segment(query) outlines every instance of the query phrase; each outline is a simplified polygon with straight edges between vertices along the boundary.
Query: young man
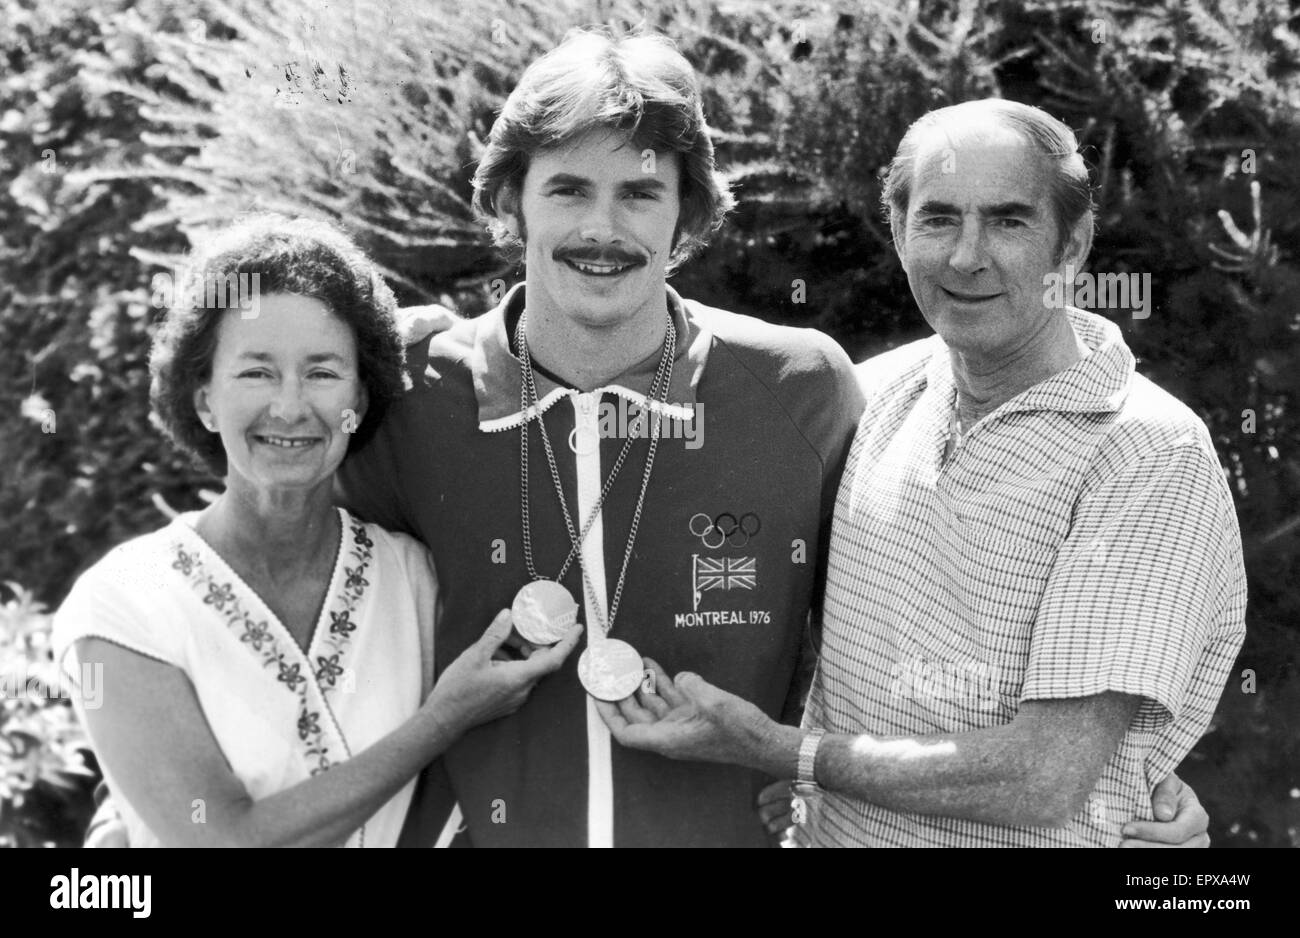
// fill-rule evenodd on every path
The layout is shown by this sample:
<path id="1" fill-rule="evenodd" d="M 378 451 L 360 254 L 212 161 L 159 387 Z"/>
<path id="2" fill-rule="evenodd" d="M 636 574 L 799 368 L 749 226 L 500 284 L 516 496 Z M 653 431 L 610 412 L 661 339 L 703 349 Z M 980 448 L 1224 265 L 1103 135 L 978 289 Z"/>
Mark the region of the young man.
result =
<path id="1" fill-rule="evenodd" d="M 502 245 L 522 249 L 528 277 L 492 311 L 436 337 L 412 364 L 417 387 L 390 411 L 374 440 L 346 463 L 341 475 L 349 505 L 369 520 L 415 534 L 433 550 L 443 603 L 434 647 L 441 665 L 474 638 L 474 625 L 514 603 L 521 589 L 538 578 L 557 581 L 582 609 L 589 658 L 621 641 L 632 648 L 632 688 L 642 680 L 641 654 L 707 672 L 778 720 L 791 689 L 810 609 L 816 606 L 823 545 L 844 456 L 863 402 L 851 362 L 834 341 L 814 330 L 782 328 L 682 299 L 666 285 L 666 276 L 720 224 L 732 200 L 717 172 L 692 70 L 665 40 L 646 36 L 619 41 L 584 32 L 530 66 L 502 110 L 476 175 L 476 202 Z M 765 845 L 769 840 L 753 804 L 766 779 L 747 768 L 681 763 L 613 746 L 575 666 L 539 684 L 526 709 L 469 734 L 443 761 L 474 846 Z M 649 427 L 663 421 L 652 448 Z"/>
<path id="2" fill-rule="evenodd" d="M 1052 276 L 1082 265 L 1091 245 L 1093 218 L 1087 175 L 1070 128 L 1032 107 L 992 99 L 941 109 L 915 123 L 900 145 L 886 188 L 896 246 L 919 308 L 937 334 L 863 364 L 868 400 L 840 487 L 829 559 L 824 640 L 802 731 L 777 725 L 750 704 L 693 674 L 659 677 L 655 691 L 600 706 L 617 738 L 626 745 L 675 757 L 740 763 L 817 788 L 799 839 L 815 845 L 984 846 L 1116 846 L 1133 817 L 1147 817 L 1152 785 L 1173 770 L 1206 728 L 1244 635 L 1246 583 L 1233 503 L 1205 426 L 1190 410 L 1140 376 L 1117 328 L 1101 317 L 1046 302 Z"/>

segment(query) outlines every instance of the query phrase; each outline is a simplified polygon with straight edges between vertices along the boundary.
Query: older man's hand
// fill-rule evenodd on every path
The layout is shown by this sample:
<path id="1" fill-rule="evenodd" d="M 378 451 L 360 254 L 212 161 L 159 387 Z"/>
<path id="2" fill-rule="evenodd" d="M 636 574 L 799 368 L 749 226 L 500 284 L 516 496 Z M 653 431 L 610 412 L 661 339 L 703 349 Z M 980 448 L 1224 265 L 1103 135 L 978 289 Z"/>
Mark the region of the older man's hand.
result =
<path id="1" fill-rule="evenodd" d="M 1122 828 L 1123 839 L 1120 846 L 1124 848 L 1182 847 L 1201 848 L 1209 846 L 1208 826 L 1209 817 L 1192 788 L 1172 773 L 1156 786 L 1152 799 L 1156 821 L 1131 821 Z"/>
<path id="2" fill-rule="evenodd" d="M 596 706 L 615 739 L 624 746 L 654 752 L 673 759 L 727 763 L 757 767 L 766 726 L 772 722 L 754 705 L 714 686 L 691 672 L 682 672 L 672 679 L 656 662 L 646 658 L 647 679 L 636 693 L 617 703 L 597 701 Z"/>
<path id="3" fill-rule="evenodd" d="M 396 315 L 398 330 L 403 344 L 407 346 L 449 329 L 462 318 L 449 308 L 436 304 L 419 306 L 404 307 L 397 310 Z"/>
<path id="4" fill-rule="evenodd" d="M 757 798 L 757 812 L 774 846 L 789 847 L 798 846 L 792 837 L 795 823 L 794 808 L 794 794 L 791 782 L 785 780 L 772 783 L 761 790 Z"/>

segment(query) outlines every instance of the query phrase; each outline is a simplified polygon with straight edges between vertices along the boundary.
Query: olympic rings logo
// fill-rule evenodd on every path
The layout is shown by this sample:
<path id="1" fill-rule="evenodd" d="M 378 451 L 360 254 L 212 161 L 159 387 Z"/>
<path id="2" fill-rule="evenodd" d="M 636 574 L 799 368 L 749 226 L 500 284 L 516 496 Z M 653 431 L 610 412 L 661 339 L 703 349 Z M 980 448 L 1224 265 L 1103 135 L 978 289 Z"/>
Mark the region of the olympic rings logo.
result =
<path id="1" fill-rule="evenodd" d="M 705 547 L 715 549 L 727 544 L 734 547 L 744 547 L 761 529 L 761 521 L 755 513 L 748 512 L 738 517 L 728 512 L 723 512 L 713 518 L 704 513 L 697 513 L 690 519 L 689 528 L 692 534 L 701 539 Z"/>

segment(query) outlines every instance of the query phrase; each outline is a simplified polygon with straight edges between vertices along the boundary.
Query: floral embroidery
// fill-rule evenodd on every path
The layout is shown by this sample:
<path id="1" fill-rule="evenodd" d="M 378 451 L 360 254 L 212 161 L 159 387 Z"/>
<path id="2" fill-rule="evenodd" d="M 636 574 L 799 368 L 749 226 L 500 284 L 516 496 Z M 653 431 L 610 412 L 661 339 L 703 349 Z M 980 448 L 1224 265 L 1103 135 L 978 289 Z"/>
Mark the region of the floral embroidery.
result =
<path id="1" fill-rule="evenodd" d="M 342 675 L 345 669 L 338 663 L 340 655 L 337 654 L 327 657 L 317 656 L 318 669 L 315 676 L 318 682 L 332 688 L 337 677 Z"/>
<path id="2" fill-rule="evenodd" d="M 344 565 L 345 578 L 342 592 L 332 604 L 330 628 L 321 641 L 334 655 L 329 659 L 338 664 L 338 669 L 318 672 L 317 679 L 321 686 L 321 693 L 327 704 L 331 694 L 341 685 L 333 679 L 347 672 L 343 653 L 358 626 L 351 616 L 359 609 L 360 601 L 370 583 L 366 576 L 372 562 L 374 541 L 367 535 L 364 525 L 354 519 L 350 519 L 351 544 L 350 555 L 356 566 Z M 318 663 L 326 659 L 318 657 Z"/>
<path id="3" fill-rule="evenodd" d="M 319 734 L 321 730 L 319 726 L 319 712 L 303 712 L 298 719 L 298 730 L 300 738 L 305 741 L 311 736 Z"/>
<path id="4" fill-rule="evenodd" d="M 309 707 L 309 692 L 313 687 L 328 710 L 327 696 L 341 684 L 337 679 L 347 673 L 346 652 L 358 624 L 352 619 L 370 582 L 365 575 L 372 560 L 374 543 L 361 523 L 346 515 L 351 536 L 350 557 L 356 566 L 344 566 L 345 579 L 341 591 L 328 601 L 331 623 L 327 634 L 321 637 L 331 655 L 317 655 L 318 670 L 313 673 L 315 684 L 302 671 L 302 664 L 283 653 L 266 620 L 255 621 L 243 607 L 232 582 L 221 583 L 206 569 L 200 552 L 188 552 L 180 540 L 173 545 L 176 557 L 172 565 L 203 598 L 203 602 L 222 614 L 228 627 L 240 633 L 240 640 L 260 657 L 263 667 L 274 669 L 279 682 L 298 697 L 297 733 L 306 746 L 305 754 L 314 765 L 309 769 L 312 776 L 329 769 L 333 764 L 321 719 L 323 710 Z M 341 740 L 346 751 L 346 740 Z"/>
<path id="5" fill-rule="evenodd" d="M 204 603 L 215 605 L 218 610 L 224 610 L 225 605 L 235 599 L 234 593 L 231 584 L 226 584 L 219 586 L 211 580 L 208 584 L 209 591 L 208 595 L 204 597 Z"/>
<path id="6" fill-rule="evenodd" d="M 332 767 L 332 763 L 327 754 L 329 748 L 324 746 L 318 744 L 311 746 L 306 750 L 308 757 L 317 757 L 317 765 L 310 770 L 310 775 L 314 776 Z M 317 738 L 319 738 L 319 727 L 314 727 L 317 731 Z"/>
<path id="7" fill-rule="evenodd" d="M 330 633 L 346 635 L 356 629 L 357 625 L 350 620 L 350 611 L 345 610 L 341 613 L 330 611 L 331 620 Z"/>
<path id="8" fill-rule="evenodd" d="M 183 549 L 178 549 L 178 555 L 177 560 L 173 562 L 172 568 L 180 571 L 187 577 L 191 575 L 197 556 L 186 553 Z"/>
<path id="9" fill-rule="evenodd" d="M 266 620 L 254 623 L 251 618 L 244 618 L 245 633 L 240 638 L 241 642 L 251 643 L 255 650 L 261 651 L 263 643 L 273 641 Z"/>
<path id="10" fill-rule="evenodd" d="M 301 665 L 297 663 L 290 665 L 283 660 L 283 656 L 280 656 L 279 664 L 280 672 L 277 677 L 278 680 L 289 685 L 290 689 L 296 689 L 298 682 L 306 682 L 306 678 L 300 674 Z"/>

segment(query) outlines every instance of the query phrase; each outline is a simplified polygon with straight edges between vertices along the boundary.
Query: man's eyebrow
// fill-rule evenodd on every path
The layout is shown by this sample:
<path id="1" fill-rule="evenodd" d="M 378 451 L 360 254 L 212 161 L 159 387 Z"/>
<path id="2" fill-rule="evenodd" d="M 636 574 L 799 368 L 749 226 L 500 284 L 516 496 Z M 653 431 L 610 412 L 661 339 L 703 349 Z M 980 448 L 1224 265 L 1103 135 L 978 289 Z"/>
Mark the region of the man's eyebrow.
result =
<path id="1" fill-rule="evenodd" d="M 650 191 L 663 191 L 667 189 L 667 185 L 662 180 L 652 177 L 644 177 L 626 181 L 620 183 L 620 188 L 627 190 Z"/>
<path id="2" fill-rule="evenodd" d="M 962 210 L 954 204 L 932 200 L 927 200 L 918 209 L 918 214 L 931 215 L 960 215 Z"/>
<path id="3" fill-rule="evenodd" d="M 584 186 L 590 184 L 590 180 L 584 177 L 568 173 L 555 173 L 544 182 L 543 187 L 560 186 Z"/>
<path id="4" fill-rule="evenodd" d="M 1036 217 L 1039 211 L 1033 204 L 1016 201 L 1009 201 L 980 207 L 979 211 L 982 216 L 995 218 L 1010 217 Z M 929 215 L 962 215 L 962 209 L 954 204 L 933 200 L 928 200 L 919 207 L 918 214 Z"/>
<path id="5" fill-rule="evenodd" d="M 1038 213 L 1037 207 L 1029 203 L 1010 201 L 983 207 L 979 211 L 986 217 L 1000 218 L 1007 217 L 1035 217 Z"/>

